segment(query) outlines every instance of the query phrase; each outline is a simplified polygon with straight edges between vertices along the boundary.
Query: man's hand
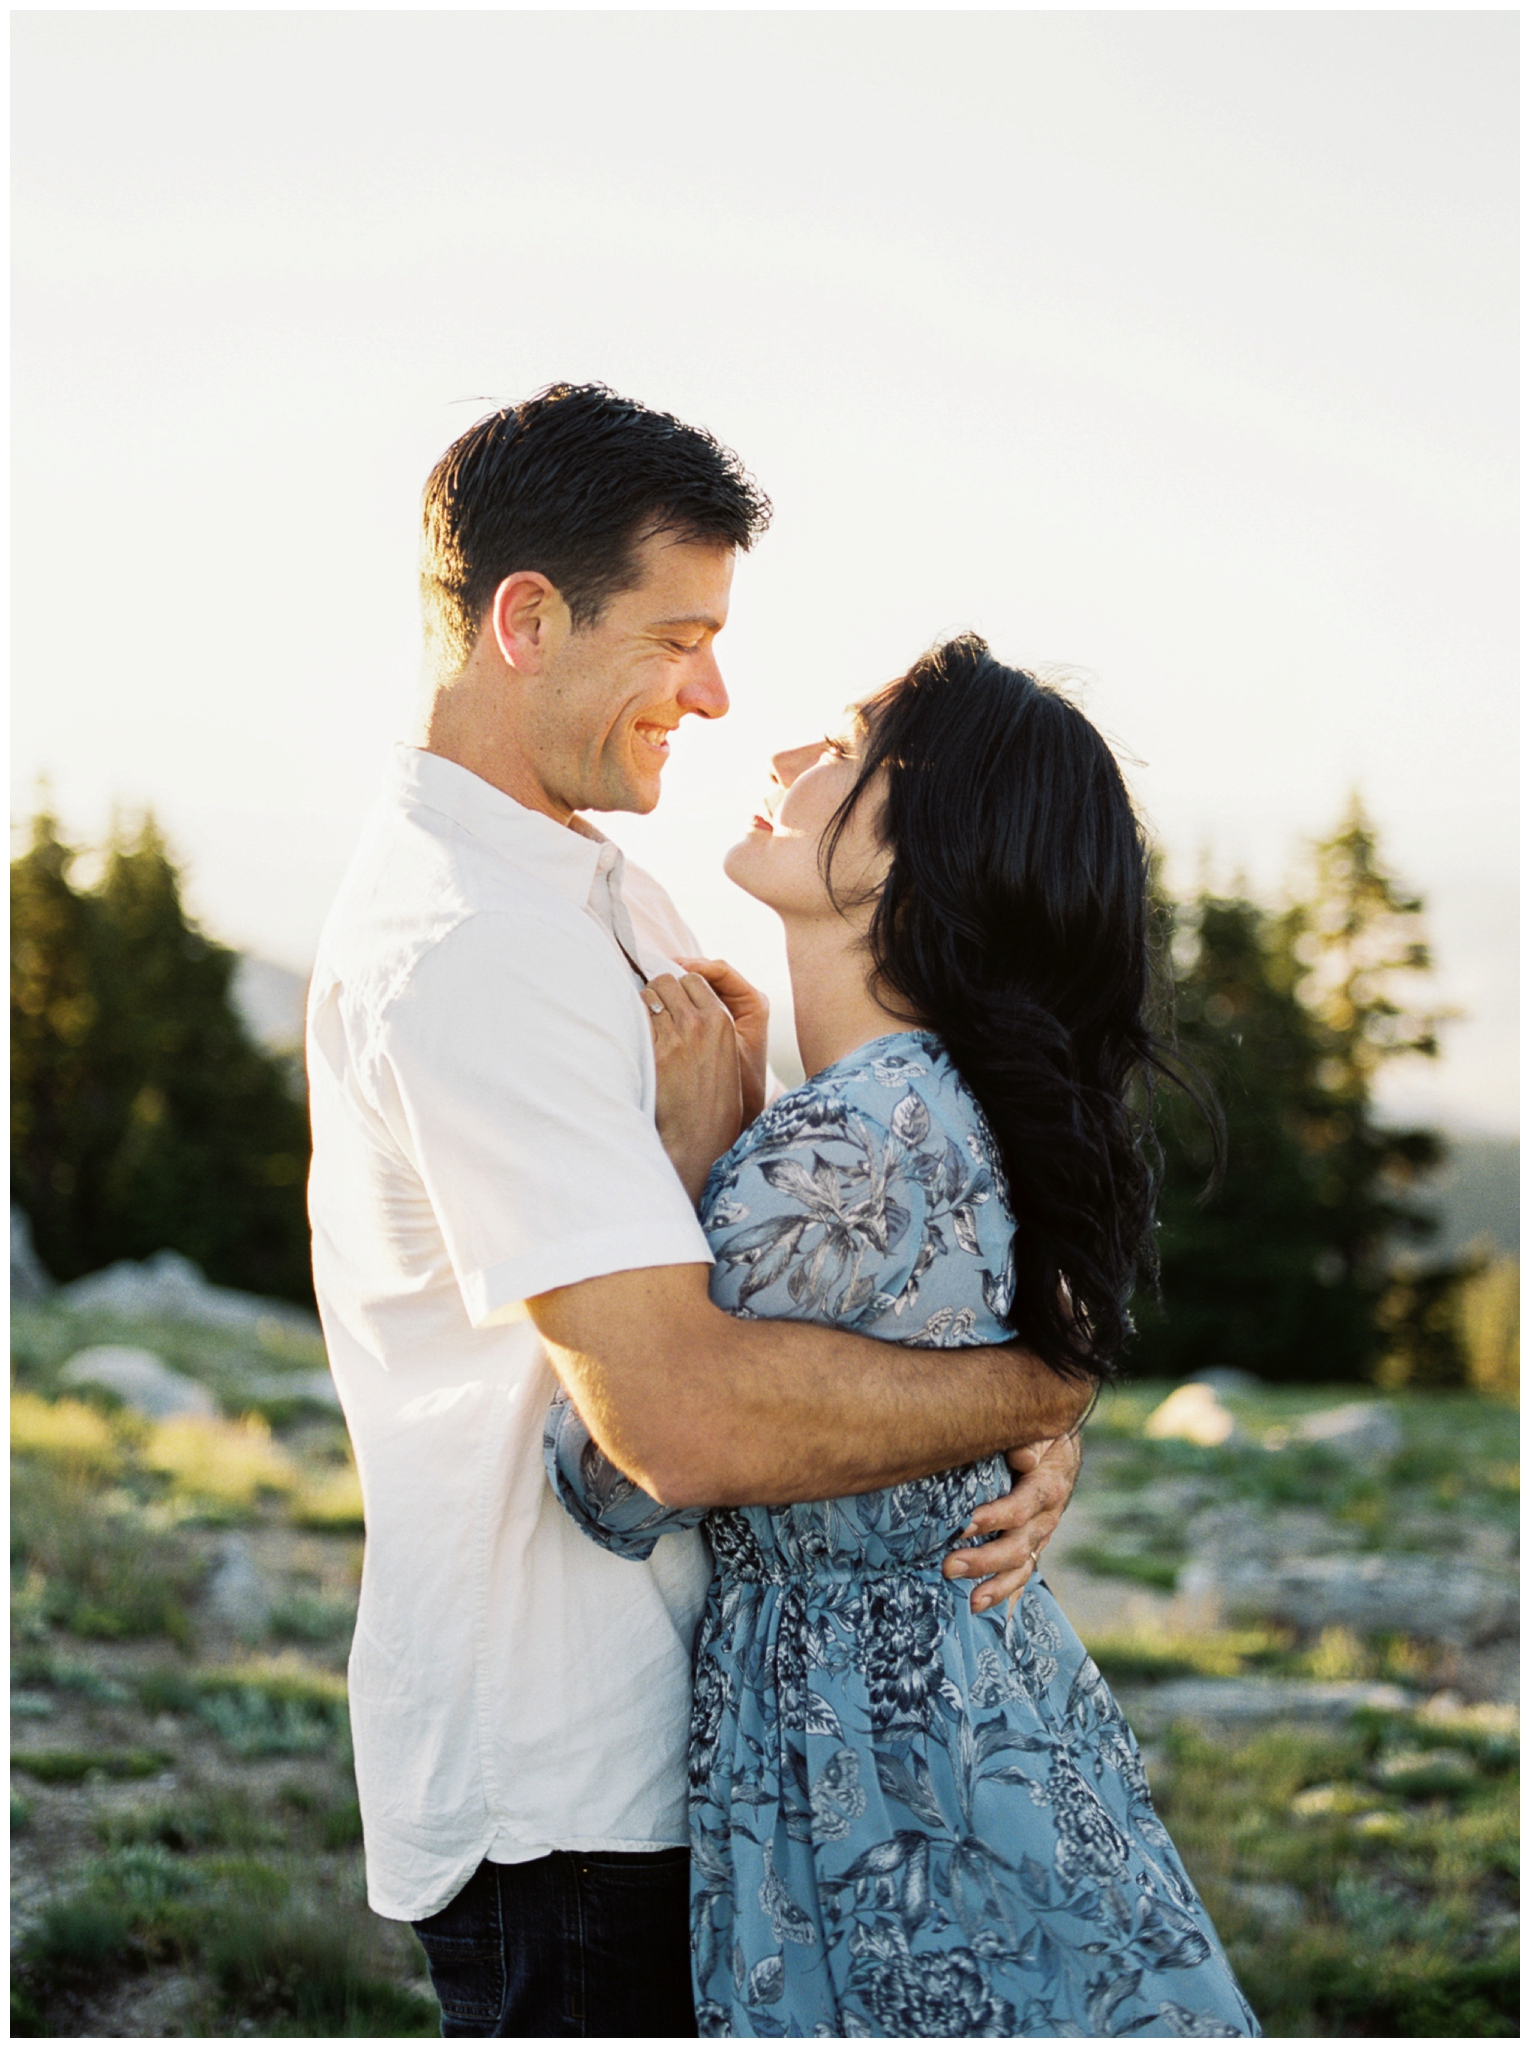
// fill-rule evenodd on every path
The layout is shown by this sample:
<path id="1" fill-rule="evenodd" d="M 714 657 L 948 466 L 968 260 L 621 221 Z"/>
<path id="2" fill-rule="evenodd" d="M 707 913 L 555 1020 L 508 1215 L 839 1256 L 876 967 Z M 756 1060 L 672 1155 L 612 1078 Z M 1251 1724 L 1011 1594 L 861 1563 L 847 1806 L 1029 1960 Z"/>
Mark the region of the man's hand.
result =
<path id="1" fill-rule="evenodd" d="M 656 1122 L 661 1141 L 692 1201 L 698 1202 L 712 1165 L 735 1141 L 744 1123 L 739 1036 L 730 1012 L 702 976 L 688 972 L 681 981 L 666 973 L 644 986 L 643 999 L 651 1014 L 657 1077 Z"/>
<path id="2" fill-rule="evenodd" d="M 971 1594 L 971 1608 L 978 1612 L 1007 1598 L 1012 1608 L 1036 1569 L 1040 1553 L 1055 1532 L 1076 1483 L 1082 1460 L 1082 1441 L 1077 1432 L 1008 1452 L 1007 1463 L 1019 1476 L 1008 1494 L 978 1508 L 963 1535 L 993 1535 L 986 1544 L 951 1552 L 942 1567 L 946 1578 L 982 1578 Z"/>
<path id="3" fill-rule="evenodd" d="M 680 964 L 706 981 L 730 1013 L 738 1035 L 744 1124 L 752 1122 L 766 1105 L 769 999 L 724 960 L 682 958 Z"/>

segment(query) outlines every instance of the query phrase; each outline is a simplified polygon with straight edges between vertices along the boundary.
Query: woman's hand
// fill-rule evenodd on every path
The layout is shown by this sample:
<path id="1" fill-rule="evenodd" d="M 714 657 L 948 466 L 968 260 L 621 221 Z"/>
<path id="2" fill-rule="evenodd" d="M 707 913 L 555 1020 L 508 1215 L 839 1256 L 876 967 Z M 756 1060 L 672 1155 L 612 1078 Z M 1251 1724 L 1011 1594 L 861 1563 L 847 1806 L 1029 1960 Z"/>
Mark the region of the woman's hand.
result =
<path id="1" fill-rule="evenodd" d="M 681 959 L 680 964 L 706 981 L 731 1014 L 739 1039 L 744 1124 L 752 1122 L 766 1105 L 769 999 L 722 959 Z"/>
<path id="2" fill-rule="evenodd" d="M 669 974 L 657 976 L 642 992 L 652 1023 L 657 1079 L 656 1121 L 661 1141 L 694 1204 L 698 1202 L 712 1164 L 737 1138 L 744 1122 L 739 1035 L 730 1012 L 701 975 L 690 971 L 680 980 Z"/>
<path id="3" fill-rule="evenodd" d="M 946 1578 L 982 1578 L 971 1594 L 972 1609 L 979 1612 L 1006 1598 L 1012 1607 L 1038 1567 L 1040 1554 L 1054 1534 L 1074 1489 L 1082 1461 L 1082 1442 L 1077 1432 L 1009 1452 L 1007 1460 L 1018 1479 L 1007 1494 L 978 1508 L 963 1535 L 988 1535 L 993 1540 L 948 1554 L 943 1567 Z"/>

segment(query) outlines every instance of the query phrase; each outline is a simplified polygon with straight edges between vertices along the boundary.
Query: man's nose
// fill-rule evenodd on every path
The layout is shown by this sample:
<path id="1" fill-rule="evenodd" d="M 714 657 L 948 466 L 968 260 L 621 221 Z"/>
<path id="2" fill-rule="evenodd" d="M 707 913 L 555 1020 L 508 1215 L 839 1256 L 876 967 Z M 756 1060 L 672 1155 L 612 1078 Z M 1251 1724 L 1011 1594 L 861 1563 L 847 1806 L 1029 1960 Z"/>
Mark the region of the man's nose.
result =
<path id="1" fill-rule="evenodd" d="M 714 654 L 709 650 L 698 655 L 676 700 L 681 710 L 708 718 L 725 716 L 730 707 L 730 700 Z"/>

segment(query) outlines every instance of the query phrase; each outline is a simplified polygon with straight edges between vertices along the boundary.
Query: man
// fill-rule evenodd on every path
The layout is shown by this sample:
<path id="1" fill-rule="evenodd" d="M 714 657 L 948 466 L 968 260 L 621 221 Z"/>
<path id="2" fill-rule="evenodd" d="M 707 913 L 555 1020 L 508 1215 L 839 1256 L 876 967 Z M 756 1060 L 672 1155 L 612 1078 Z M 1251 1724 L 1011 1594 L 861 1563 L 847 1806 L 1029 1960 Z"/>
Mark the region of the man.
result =
<path id="1" fill-rule="evenodd" d="M 321 941 L 309 1018 L 315 1276 L 325 1333 L 361 1473 L 369 1537 L 349 1682 L 372 1906 L 421 1932 L 450 2035 L 689 2034 L 684 1786 L 691 1646 L 710 1566 L 699 1535 L 665 1537 L 646 1566 L 613 1558 L 583 1539 L 544 1483 L 539 1441 L 556 1368 L 604 1450 L 654 1496 L 672 1503 L 739 1503 L 854 1493 L 1066 1433 L 1080 1397 L 1015 1348 L 944 1354 L 938 1381 L 921 1355 L 808 1324 L 736 1321 L 708 1300 L 709 1246 L 657 1132 L 648 988 L 654 977 L 698 1074 L 670 1141 L 702 1165 L 728 1143 L 763 1092 L 762 1009 L 721 974 L 743 1038 L 702 977 L 673 978 L 697 947 L 665 896 L 577 814 L 584 809 L 651 810 L 678 721 L 728 709 L 713 645 L 726 620 L 734 557 L 762 531 L 769 509 L 734 457 L 705 435 L 594 387 L 559 387 L 478 423 L 445 454 L 426 487 L 424 575 L 428 700 L 420 747 L 401 749 Z M 1077 1456 L 1056 1444 L 988 1519 L 1011 1530 L 984 1557 L 985 1601 L 1021 1586 L 1071 1487 Z"/>

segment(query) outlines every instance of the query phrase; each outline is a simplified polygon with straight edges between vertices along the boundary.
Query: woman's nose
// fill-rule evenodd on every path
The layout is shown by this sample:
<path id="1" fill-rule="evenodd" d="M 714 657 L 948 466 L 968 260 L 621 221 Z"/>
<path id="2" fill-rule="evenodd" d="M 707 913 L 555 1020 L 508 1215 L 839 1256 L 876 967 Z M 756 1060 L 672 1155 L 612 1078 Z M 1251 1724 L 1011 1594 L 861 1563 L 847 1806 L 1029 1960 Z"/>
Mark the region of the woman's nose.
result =
<path id="1" fill-rule="evenodd" d="M 810 745 L 780 752 L 772 758 L 772 773 L 784 789 L 789 788 L 806 767 L 818 758 L 821 748 Z"/>

